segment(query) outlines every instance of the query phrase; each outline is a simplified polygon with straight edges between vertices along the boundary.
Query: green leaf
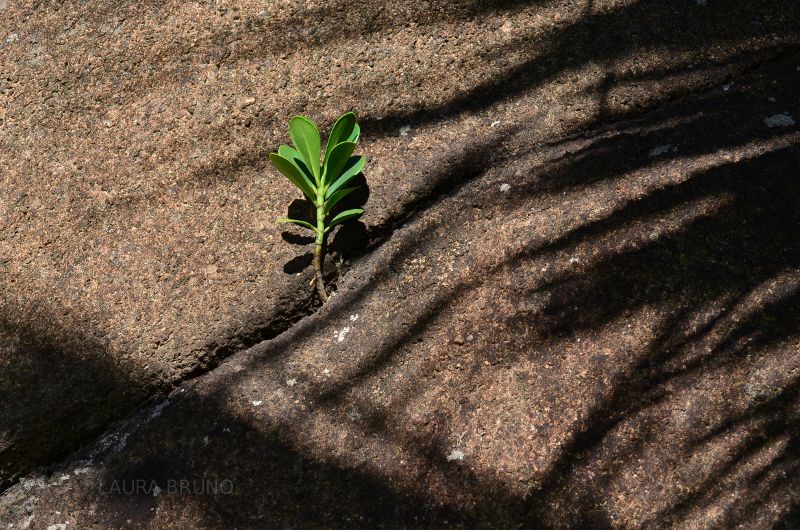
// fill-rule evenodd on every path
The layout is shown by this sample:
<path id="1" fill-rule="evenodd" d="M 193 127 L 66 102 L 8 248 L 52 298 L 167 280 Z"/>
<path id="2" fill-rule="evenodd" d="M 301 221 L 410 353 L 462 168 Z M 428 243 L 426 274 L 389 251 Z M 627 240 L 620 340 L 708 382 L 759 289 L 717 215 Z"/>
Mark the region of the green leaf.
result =
<path id="1" fill-rule="evenodd" d="M 348 138 L 347 137 L 346 141 L 353 142 L 357 142 L 360 136 L 360 126 L 357 124 L 355 124 L 352 132 Z"/>
<path id="2" fill-rule="evenodd" d="M 359 187 L 351 187 L 338 190 L 327 199 L 325 203 L 325 212 L 327 213 L 331 211 L 335 205 L 339 202 L 345 197 L 357 189 Z"/>
<path id="3" fill-rule="evenodd" d="M 294 184 L 313 202 L 316 200 L 316 189 L 312 182 L 300 170 L 292 161 L 276 153 L 270 153 L 270 159 L 273 164 L 283 174 Z"/>
<path id="4" fill-rule="evenodd" d="M 323 184 L 328 183 L 339 177 L 346 166 L 357 145 L 352 142 L 344 142 L 335 146 L 332 150 L 330 155 L 325 161 Z"/>
<path id="5" fill-rule="evenodd" d="M 294 163 L 301 172 L 307 176 L 310 182 L 314 181 L 313 175 L 303 160 L 302 155 L 295 149 L 287 145 L 281 145 L 278 150 L 278 154 Z"/>
<path id="6" fill-rule="evenodd" d="M 334 147 L 345 141 L 350 141 L 349 139 L 357 126 L 356 121 L 356 116 L 352 111 L 343 115 L 337 120 L 332 129 L 326 146 L 325 159 L 327 161 L 330 154 Z"/>
<path id="7" fill-rule="evenodd" d="M 326 198 L 329 197 L 339 189 L 345 185 L 362 171 L 365 166 L 366 160 L 362 155 L 357 157 L 351 157 L 348 161 L 341 175 L 328 188 L 326 192 Z"/>
<path id="8" fill-rule="evenodd" d="M 290 134 L 292 141 L 301 155 L 303 160 L 311 171 L 314 178 L 315 182 L 320 183 L 320 136 L 316 126 L 313 122 L 304 116 L 294 116 L 290 122 Z"/>
<path id="9" fill-rule="evenodd" d="M 304 227 L 310 229 L 316 233 L 316 228 L 309 223 L 305 221 L 287 218 L 279 218 L 275 220 L 278 223 L 293 223 Z"/>
<path id="10" fill-rule="evenodd" d="M 331 221 L 325 231 L 327 232 L 336 225 L 341 223 L 349 219 L 357 217 L 364 213 L 363 209 L 358 208 L 344 211 L 336 215 Z"/>
<path id="11" fill-rule="evenodd" d="M 278 148 L 278 154 L 283 157 L 292 160 L 296 158 L 302 161 L 302 157 L 299 152 L 295 149 L 287 145 L 283 144 Z"/>

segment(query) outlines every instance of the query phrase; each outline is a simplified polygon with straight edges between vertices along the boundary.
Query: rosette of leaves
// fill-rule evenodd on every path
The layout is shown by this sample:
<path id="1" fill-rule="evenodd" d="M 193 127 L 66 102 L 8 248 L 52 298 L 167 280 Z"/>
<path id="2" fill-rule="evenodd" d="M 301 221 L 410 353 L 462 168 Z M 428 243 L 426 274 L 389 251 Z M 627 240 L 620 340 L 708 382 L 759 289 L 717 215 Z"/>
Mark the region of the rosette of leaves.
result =
<path id="1" fill-rule="evenodd" d="M 353 112 L 342 115 L 335 123 L 328 138 L 324 154 L 321 150 L 321 138 L 316 125 L 306 116 L 295 116 L 290 121 L 290 136 L 294 147 L 282 144 L 276 153 L 270 153 L 270 159 L 274 166 L 294 184 L 316 208 L 316 224 L 296 219 L 278 218 L 277 223 L 293 223 L 312 231 L 316 234 L 313 264 L 315 271 L 315 282 L 318 293 L 323 302 L 327 301 L 328 295 L 324 285 L 322 273 L 326 235 L 334 226 L 363 214 L 364 210 L 359 208 L 333 213 L 333 209 L 339 202 L 359 187 L 349 185 L 365 166 L 365 159 L 361 156 L 353 156 L 360 134 L 360 128 Z"/>

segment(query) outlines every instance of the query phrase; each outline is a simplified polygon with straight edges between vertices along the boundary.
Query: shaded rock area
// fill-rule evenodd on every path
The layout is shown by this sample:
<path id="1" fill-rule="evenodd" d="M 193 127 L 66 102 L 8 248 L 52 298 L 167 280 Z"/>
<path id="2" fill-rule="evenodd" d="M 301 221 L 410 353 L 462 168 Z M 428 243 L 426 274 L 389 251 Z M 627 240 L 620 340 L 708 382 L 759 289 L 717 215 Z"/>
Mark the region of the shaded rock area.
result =
<path id="1" fill-rule="evenodd" d="M 368 203 L 363 223 L 343 228 L 331 243 L 330 280 L 370 245 L 382 242 L 403 220 L 493 165 L 501 141 L 525 132 L 514 154 L 528 154 L 553 141 L 641 114 L 671 100 L 735 81 L 765 63 L 792 56 L 798 44 L 798 2 L 770 0 L 702 3 L 691 1 L 533 1 L 383 2 L 143 1 L 95 0 L 79 3 L 4 0 L 0 10 L 0 340 L 0 489 L 36 467 L 55 463 L 158 394 L 211 369 L 231 353 L 275 336 L 314 309 L 308 240 L 277 228 L 271 220 L 284 214 L 295 190 L 266 165 L 266 153 L 286 140 L 286 122 L 293 113 L 307 113 L 324 125 L 346 110 L 356 110 L 363 123 L 370 189 L 355 200 Z"/>
<path id="2" fill-rule="evenodd" d="M 30 475 L 0 496 L 0 518 L 13 528 L 192 527 L 446 527 L 793 528 L 800 524 L 799 416 L 800 338 L 800 178 L 800 98 L 800 56 L 790 52 L 726 82 L 637 117 L 546 143 L 537 116 L 519 114 L 484 146 L 479 135 L 462 159 L 447 166 L 450 184 L 416 209 L 351 266 L 330 302 L 274 339 L 235 354 L 207 374 L 179 385 L 166 399 L 142 410 L 50 472 Z"/>
<path id="3" fill-rule="evenodd" d="M 325 124 L 344 110 L 355 109 L 364 121 L 372 198 L 365 226 L 353 227 L 331 247 L 344 256 L 359 254 L 367 242 L 382 239 L 395 223 L 457 181 L 488 164 L 479 155 L 503 133 L 491 124 L 513 125 L 520 116 L 530 117 L 531 137 L 544 140 L 637 112 L 694 89 L 712 86 L 796 45 L 794 5 L 780 2 L 741 2 L 718 9 L 656 2 L 618 3 L 476 2 L 405 4 L 331 2 L 317 7 L 290 2 L 91 1 L 79 4 L 10 0 L 0 3 L 0 213 L 2 287 L 0 291 L 0 398 L 6 405 L 0 413 L 0 485 L 7 485 L 37 464 L 51 464 L 160 391 L 211 368 L 230 353 L 275 335 L 313 309 L 308 253 L 296 237 L 288 246 L 270 220 L 284 212 L 293 190 L 265 166 L 265 153 L 285 139 L 285 122 L 292 113 L 307 112 Z"/>

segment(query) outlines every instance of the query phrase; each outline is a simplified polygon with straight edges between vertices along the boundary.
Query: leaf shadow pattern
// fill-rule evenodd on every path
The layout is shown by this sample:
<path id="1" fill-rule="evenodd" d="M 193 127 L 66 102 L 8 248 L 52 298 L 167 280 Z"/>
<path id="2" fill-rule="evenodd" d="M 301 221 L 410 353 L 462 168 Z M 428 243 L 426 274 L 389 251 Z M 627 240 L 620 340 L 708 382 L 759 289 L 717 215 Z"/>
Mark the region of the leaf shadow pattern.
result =
<path id="1" fill-rule="evenodd" d="M 80 446 L 99 436 L 111 423 L 119 421 L 129 413 L 131 407 L 137 408 L 150 401 L 158 389 L 137 364 L 130 360 L 113 358 L 106 353 L 102 334 L 95 330 L 77 334 L 75 324 L 55 318 L 43 318 L 35 325 L 24 323 L 30 322 L 11 301 L 4 299 L 0 301 L 0 335 L 3 345 L 0 349 L 0 399 L 4 403 L 0 413 L 0 491 L 11 485 L 33 468 L 62 460 Z M 42 302 L 29 311 L 41 315 L 58 315 L 64 313 Z M 62 422 L 63 417 L 73 418 L 66 428 Z"/>
<path id="2" fill-rule="evenodd" d="M 440 101 L 404 108 L 386 104 L 380 110 L 367 106 L 356 108 L 364 128 L 373 139 L 394 136 L 403 125 L 425 126 L 484 111 L 527 96 L 575 68 L 586 65 L 633 61 L 632 71 L 610 72 L 588 90 L 598 102 L 596 114 L 580 124 L 581 129 L 632 117 L 692 90 L 715 85 L 758 67 L 761 63 L 792 55 L 800 45 L 792 22 L 800 18 L 797 3 L 775 0 L 754 2 L 735 1 L 724 13 L 695 10 L 687 15 L 685 2 L 638 1 L 615 9 L 585 9 L 582 17 L 546 28 L 543 34 L 532 32 L 475 53 L 487 64 L 513 51 L 520 59 L 481 82 L 476 82 Z M 245 147 L 211 160 L 179 181 L 179 187 L 208 187 L 233 182 L 244 169 L 266 170 L 265 153 L 260 131 L 270 130 L 294 113 L 302 113 L 311 103 L 306 100 L 288 103 L 284 113 L 263 112 L 252 119 Z M 279 52 L 281 48 L 262 22 L 250 21 L 237 31 L 223 30 L 222 40 L 250 44 L 229 52 L 228 60 L 235 65 Z M 536 6 L 538 2 L 468 2 L 436 7 L 448 12 L 447 20 L 467 20 L 497 12 L 509 12 Z M 334 3 L 311 10 L 323 14 L 330 27 L 323 23 L 318 32 L 338 39 L 340 27 L 332 22 L 351 8 Z M 655 82 L 657 98 L 624 96 L 631 104 L 611 106 L 615 90 Z M 203 138 L 236 137 L 244 134 L 235 120 L 203 129 Z M 293 15 L 287 32 L 282 21 L 275 24 L 292 36 L 285 45 L 294 49 L 302 38 L 306 16 Z M 216 36 L 203 45 L 184 43 L 175 55 L 214 53 Z M 385 27 L 402 28 L 409 22 L 404 14 L 377 9 Z M 423 87 L 411 87 L 398 84 L 387 88 L 387 92 L 415 93 L 420 101 L 426 101 Z M 669 90 L 659 87 L 671 79 L 691 75 L 706 82 L 678 82 Z M 183 149 L 182 144 L 195 144 L 195 138 L 174 138 L 175 144 L 164 146 L 164 150 Z M 118 202 L 131 205 L 155 199 L 151 197 L 127 197 Z M 165 84 L 175 78 L 174 71 L 162 72 Z M 365 100 L 374 99 L 369 87 L 361 87 Z M 416 14 L 436 19 L 436 10 Z M 668 51 L 672 61 L 659 56 L 661 50 Z M 435 78 L 438 72 L 429 72 L 425 79 Z M 372 28 L 376 20 L 370 20 L 364 29 Z M 152 83 L 152 74 L 145 81 Z"/>
<path id="3" fill-rule="evenodd" d="M 180 388 L 156 419 L 127 434 L 125 449 L 106 456 L 98 479 L 107 492 L 114 480 L 153 480 L 164 490 L 172 479 L 228 478 L 236 484 L 232 495 L 100 495 L 96 513 L 84 517 L 156 525 L 165 512 L 204 525 L 363 526 L 529 526 L 566 527 L 671 526 L 699 521 L 711 526 L 797 524 L 798 381 L 797 346 L 800 335 L 800 247 L 798 243 L 798 133 L 761 128 L 764 86 L 741 93 L 712 93 L 735 111 L 709 119 L 688 104 L 638 122 L 631 134 L 608 134 L 551 148 L 553 164 L 518 157 L 496 173 L 480 172 L 460 189 L 425 208 L 383 247 L 372 250 L 337 298 L 282 336 L 235 357 L 207 377 Z M 551 424 L 521 436 L 525 418 L 517 418 L 500 433 L 506 453 L 524 445 L 530 435 L 547 458 L 528 457 L 534 475 L 499 478 L 491 469 L 503 459 L 452 464 L 450 431 L 470 425 L 472 397 L 483 399 L 493 374 L 517 368 L 532 392 L 493 405 L 484 401 L 481 416 L 492 424 L 518 399 L 531 399 L 531 409 L 553 408 Z M 457 246 L 467 226 L 506 225 L 499 213 L 519 218 L 535 198 L 542 205 L 530 222 L 559 218 L 552 238 L 533 230 L 519 232 L 520 238 L 493 242 L 497 260 L 483 262 L 466 253 L 461 262 L 470 274 L 451 284 L 434 288 L 415 282 L 413 308 L 402 285 L 412 271 L 410 259 Z M 447 396 L 436 401 L 437 374 L 453 359 L 435 345 L 465 302 L 484 297 L 496 307 L 491 331 L 479 331 L 490 319 L 479 314 L 464 329 L 489 341 L 458 356 L 467 373 L 446 383 Z M 304 340 L 317 340 L 340 325 L 335 315 L 366 315 L 381 319 L 348 348 L 327 340 L 308 357 L 296 358 Z M 672 151 L 659 158 L 631 149 L 635 137 L 671 144 L 706 130 L 702 151 Z M 521 174 L 517 196 L 485 195 L 507 174 Z M 593 201 L 604 198 L 609 185 L 618 201 L 599 211 Z M 434 410 L 418 424 L 413 409 L 427 403 Z M 585 169 L 594 160 L 605 161 L 599 179 Z M 397 304 L 390 307 L 380 295 L 383 290 L 396 290 Z M 442 230 L 435 218 L 445 210 L 453 223 Z M 287 382 L 305 367 L 306 380 Z M 324 366 L 333 367 L 328 375 L 311 375 Z M 524 280 L 509 288 L 506 275 Z M 509 314 L 500 309 L 508 302 L 516 306 Z M 686 119 L 676 124 L 666 119 L 677 115 Z"/>
<path id="4" fill-rule="evenodd" d="M 709 293 L 712 302 L 719 306 L 706 325 L 687 335 L 683 330 L 695 315 L 686 306 L 672 313 L 663 325 L 663 337 L 654 341 L 652 356 L 644 355 L 644 360 L 613 383 L 618 386 L 631 379 L 630 390 L 613 394 L 597 405 L 590 415 L 589 425 L 578 427 L 571 442 L 563 450 L 563 456 L 539 482 L 541 489 L 559 492 L 550 494 L 551 499 L 562 494 L 569 497 L 570 479 L 576 476 L 581 480 L 586 455 L 614 434 L 616 427 L 667 400 L 677 391 L 668 389 L 671 384 L 683 384 L 684 373 L 699 373 L 715 365 L 701 356 L 681 350 L 683 344 L 694 344 L 692 337 L 702 337 L 715 330 L 715 323 L 729 322 L 725 316 L 736 307 L 736 301 L 744 299 L 758 286 L 752 281 L 768 282 L 787 266 L 794 266 L 795 244 L 787 236 L 786 227 L 791 228 L 795 219 L 787 213 L 786 201 L 798 195 L 796 189 L 785 176 L 760 187 L 729 175 L 739 165 L 723 165 L 716 171 L 696 173 L 697 184 L 678 185 L 669 190 L 654 193 L 653 200 L 645 198 L 641 206 L 624 207 L 608 221 L 571 232 L 567 240 L 546 249 L 554 256 L 560 256 L 559 252 L 571 250 L 577 245 L 599 241 L 602 235 L 639 223 L 644 217 L 657 216 L 669 208 L 664 204 L 687 203 L 694 192 L 714 200 L 720 196 L 720 217 L 714 225 L 713 211 L 681 230 L 656 241 L 643 243 L 644 249 L 636 249 L 623 252 L 605 249 L 598 243 L 600 260 L 589 267 L 558 273 L 550 281 L 533 285 L 524 295 L 533 298 L 544 292 L 557 301 L 531 316 L 544 316 L 542 324 L 533 330 L 543 339 L 560 339 L 610 324 L 624 316 L 626 309 L 621 306 L 629 303 L 645 308 L 659 304 L 682 303 L 698 292 Z M 306 479 L 292 488 L 279 485 L 270 493 L 260 496 L 254 492 L 264 492 L 251 482 L 246 494 L 252 498 L 242 499 L 255 515 L 263 514 L 262 499 L 272 499 L 273 511 L 280 508 L 287 497 L 296 501 L 285 504 L 285 518 L 322 523 L 327 515 L 344 526 L 347 517 L 364 511 L 367 521 L 378 521 L 378 511 L 384 516 L 396 502 L 398 514 L 394 520 L 411 526 L 420 517 L 426 521 L 443 523 L 469 520 L 478 513 L 507 515 L 516 519 L 526 513 L 547 515 L 555 509 L 544 500 L 530 503 L 505 491 L 503 483 L 496 484 L 489 478 L 465 472 L 452 478 L 469 488 L 499 492 L 485 496 L 487 502 L 470 509 L 432 506 L 423 502 L 424 494 L 411 495 L 404 502 L 386 477 L 373 471 L 345 472 L 336 463 L 320 465 L 296 447 L 297 441 L 274 442 L 281 437 L 281 429 L 264 432 L 247 423 L 237 424 L 230 411 L 219 406 L 222 394 L 209 397 L 211 404 L 202 405 L 202 399 L 186 408 L 184 416 L 173 416 L 186 422 L 198 410 L 208 407 L 214 420 L 233 425 L 229 429 L 242 433 L 243 447 L 249 442 L 264 452 L 255 451 L 243 461 L 258 461 L 256 474 L 234 454 L 224 456 L 230 447 L 210 453 L 209 462 L 225 462 L 224 471 L 244 481 L 249 477 L 270 476 L 290 477 L 293 469 L 306 469 L 300 477 Z M 562 171 L 545 172 L 544 179 L 520 183 L 521 190 L 519 207 L 544 195 L 567 191 L 569 183 L 577 191 L 588 184 L 615 180 L 620 172 L 634 170 L 637 163 L 643 168 L 665 161 L 664 169 L 669 169 L 668 164 L 696 154 L 679 134 L 689 132 L 698 135 L 705 130 L 715 130 L 713 120 L 696 119 L 687 113 L 686 117 L 695 128 L 664 126 L 653 134 L 632 133 L 625 141 L 607 137 L 582 154 L 583 160 L 567 154 Z M 443 105 L 412 111 L 400 111 L 379 122 L 376 118 L 373 125 L 388 132 L 401 123 L 439 119 L 443 113 L 480 110 L 500 100 L 511 98 L 550 75 L 547 71 L 555 64 L 554 71 L 578 59 L 563 60 L 564 51 L 575 48 L 586 50 L 585 60 L 604 58 L 602 47 L 581 46 L 583 32 L 593 33 L 593 29 L 608 22 L 608 16 L 601 16 L 578 28 L 570 28 L 562 44 L 557 44 L 541 57 L 509 70 L 498 83 L 494 80 Z M 346 380 L 320 388 L 315 393 L 316 400 L 324 404 L 337 404 L 350 389 L 387 367 L 403 351 L 425 336 L 432 322 L 461 296 L 468 294 L 473 286 L 465 285 L 430 304 L 407 330 L 392 334 L 385 348 L 369 358 L 374 361 L 358 366 L 351 381 Z M 373 228 L 373 235 L 384 235 L 397 225 L 409 226 L 442 200 L 457 195 L 461 188 L 445 194 L 446 184 L 467 173 L 463 186 L 468 186 L 483 177 L 488 165 L 469 163 L 483 157 L 481 149 L 473 149 L 453 164 L 443 167 L 438 181 L 417 201 L 411 203 L 410 210 L 416 212 L 410 219 L 393 219 L 386 226 Z M 200 458 L 195 462 L 202 462 L 202 436 L 189 439 L 189 433 L 182 434 L 173 428 L 166 431 L 172 438 L 153 445 L 169 452 L 178 439 L 186 444 L 171 454 L 172 467 L 181 465 L 185 476 L 202 477 L 206 469 L 188 459 Z M 613 518 L 600 508 L 603 487 L 589 488 L 571 499 L 574 513 L 562 521 L 597 526 L 611 524 Z M 779 437 L 788 432 L 792 443 L 788 447 L 796 446 L 795 425 L 791 415 L 796 413 L 789 405 L 795 395 L 789 383 L 778 381 L 777 385 L 782 387 L 777 401 L 767 400 L 769 407 L 775 407 L 780 420 L 764 431 L 768 437 Z M 764 491 L 779 498 L 787 506 L 785 523 L 789 525 L 797 516 L 797 509 L 787 500 L 786 491 L 797 490 L 796 485 L 789 480 L 773 479 L 769 470 L 781 471 L 781 466 L 794 464 L 797 455 L 787 450 L 784 462 L 777 458 L 762 474 L 752 474 L 752 481 L 774 481 L 774 489 L 769 483 Z M 437 435 L 423 440 L 412 438 L 404 443 L 423 455 L 433 468 L 444 474 L 457 472 L 446 466 L 447 443 Z M 750 167 L 752 174 L 768 174 L 773 165 L 789 172 L 794 165 L 796 146 L 766 154 L 760 154 L 743 162 L 742 168 Z M 664 509 L 660 516 L 679 519 L 702 507 L 703 501 L 715 499 L 715 490 L 694 485 L 680 502 Z M 727 146 L 744 144 L 754 139 L 775 140 L 776 133 L 742 128 L 742 138 L 732 140 L 711 135 L 704 140 L 703 148 L 710 154 Z M 226 159 L 197 174 L 199 184 L 208 185 L 219 180 L 222 173 L 234 172 L 258 159 L 243 151 L 235 156 L 242 163 L 236 167 L 228 166 Z M 636 162 L 629 163 L 630 149 L 648 149 L 651 141 L 679 145 L 679 150 L 656 161 L 639 157 Z M 390 420 L 385 411 L 377 408 L 364 414 L 363 428 L 377 435 L 388 431 Z M 673 266 L 671 256 L 686 256 L 697 252 L 697 258 L 668 278 L 646 272 L 655 263 L 667 269 Z M 750 316 L 752 327 L 736 328 L 731 336 L 737 338 L 736 343 L 759 337 L 765 316 L 757 311 Z M 220 516 L 213 511 L 217 508 L 226 519 L 246 521 L 248 516 L 223 502 L 210 507 L 196 507 L 194 502 L 186 502 L 200 510 L 209 510 L 206 516 L 210 521 Z M 34 343 L 46 344 L 46 347 L 25 346 L 33 351 L 41 351 L 42 355 L 34 355 L 42 366 L 49 359 L 60 356 L 57 341 L 35 338 Z M 760 346 L 768 347 L 774 342 L 786 341 L 796 329 L 796 320 L 788 319 L 771 331 L 774 337 Z M 713 270 L 704 266 L 726 256 L 742 257 L 741 269 L 725 266 L 719 284 Z M 633 454 L 656 439 L 652 425 L 639 439 L 623 440 L 624 449 Z M 778 197 L 784 230 L 772 231 L 769 227 L 773 196 Z M 351 513 L 343 513 L 337 500 L 346 499 L 354 483 L 367 484 L 365 488 L 354 489 L 355 507 Z M 84 350 L 87 360 L 86 373 L 93 374 L 104 370 L 90 366 L 102 357 L 102 351 L 91 347 Z M 133 388 L 133 384 L 117 377 L 108 379 L 96 374 L 96 380 L 107 382 L 100 385 L 111 390 L 118 388 Z M 401 269 L 410 249 L 397 252 L 384 270 L 389 274 Z M 156 459 L 139 470 L 134 468 L 127 476 L 146 476 L 156 472 L 165 463 Z M 377 512 L 372 512 L 361 496 L 374 490 L 380 492 L 379 497 L 383 499 Z M 536 238 L 517 261 L 532 261 L 540 258 Z M 781 315 L 795 315 L 796 300 L 790 298 L 786 302 L 776 303 Z M 582 300 L 592 300 L 596 304 L 584 314 L 577 314 L 566 300 L 588 306 Z M 309 499 L 323 498 L 325 509 L 315 514 L 307 512 Z M 627 18 L 624 14 L 639 13 L 658 6 L 650 2 L 624 12 L 619 18 L 622 24 Z M 723 359 L 727 357 L 736 360 L 735 352 L 726 348 L 716 351 L 712 347 L 712 358 Z M 742 461 L 759 447 L 756 443 L 746 444 L 736 454 Z M 426 236 L 435 237 L 435 232 L 424 232 L 409 242 L 409 246 L 424 246 Z M 709 45 L 711 40 L 725 41 L 729 36 L 718 29 L 706 40 L 699 40 L 704 45 Z M 745 236 L 740 242 L 730 235 L 738 233 L 737 216 L 749 227 L 743 230 Z M 748 210 L 746 196 L 753 193 L 761 210 Z M 150 509 L 153 501 L 149 497 L 140 499 L 131 506 Z M 271 469 L 259 459 L 265 455 L 275 455 L 276 466 Z M 340 307 L 346 309 L 359 302 L 359 296 L 348 296 Z M 508 326 L 520 326 L 518 332 L 527 337 L 528 330 L 521 321 L 510 320 Z M 680 354 L 688 359 L 686 370 L 673 368 Z M 229 434 L 208 423 L 202 423 L 197 427 L 208 427 L 207 433 Z M 742 413 L 745 418 L 762 415 L 763 410 L 757 407 Z M 666 355 L 664 344 L 679 345 L 679 351 Z M 480 200 L 487 210 L 499 197 Z M 635 49 L 635 36 L 623 42 L 628 49 Z M 731 510 L 732 519 L 744 520 L 745 515 Z M 759 507 L 743 504 L 741 510 L 754 511 Z M 322 476 L 319 488 L 313 487 L 316 475 Z M 34 372 L 27 369 L 17 375 L 21 378 Z M 765 249 L 772 255 L 761 258 L 760 249 Z M 599 90 L 605 94 L 609 92 L 609 85 L 603 85 Z M 676 40 L 664 39 L 661 44 L 674 44 Z M 658 77 L 664 72 L 653 70 L 650 75 Z M 725 128 L 730 123 L 716 123 L 717 128 Z M 404 399 L 411 399 L 415 393 L 410 391 Z M 778 49 L 767 49 L 769 57 Z M 787 5 L 789 14 L 795 7 Z M 549 357 L 540 353 L 544 362 Z M 783 467 L 784 471 L 791 471 L 792 467 Z M 128 464 L 132 466 L 137 463 L 132 459 Z M 734 55 L 736 62 L 743 57 Z M 531 47 L 536 43 L 532 41 L 526 45 Z M 533 515 L 529 522 L 538 520 Z M 513 263 L 508 262 L 503 265 L 510 267 Z M 326 498 L 324 491 L 332 492 Z M 395 402 L 401 406 L 402 398 Z M 604 167 L 605 160 L 612 162 Z M 58 457 L 48 452 L 48 457 Z"/>

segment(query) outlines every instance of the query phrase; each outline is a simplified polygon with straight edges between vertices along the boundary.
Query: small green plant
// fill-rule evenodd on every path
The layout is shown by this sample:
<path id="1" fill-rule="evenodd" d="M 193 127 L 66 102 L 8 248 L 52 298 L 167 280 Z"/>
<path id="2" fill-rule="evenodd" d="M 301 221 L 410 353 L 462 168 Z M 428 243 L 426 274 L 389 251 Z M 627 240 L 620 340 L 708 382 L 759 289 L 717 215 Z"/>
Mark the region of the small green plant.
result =
<path id="1" fill-rule="evenodd" d="M 346 187 L 365 167 L 365 157 L 352 156 L 360 135 L 360 128 L 353 112 L 345 114 L 338 119 L 331 130 L 321 162 L 321 141 L 319 132 L 315 124 L 304 116 L 295 116 L 290 121 L 290 136 L 295 148 L 285 145 L 280 146 L 277 153 L 270 153 L 270 161 L 284 175 L 312 202 L 316 209 L 316 226 L 302 220 L 283 218 L 276 219 L 278 223 L 293 223 L 312 230 L 316 236 L 313 262 L 317 292 L 324 303 L 328 297 L 323 281 L 324 246 L 327 234 L 335 225 L 364 214 L 364 210 L 359 208 L 342 211 L 331 217 L 332 210 L 340 201 L 359 187 Z"/>

